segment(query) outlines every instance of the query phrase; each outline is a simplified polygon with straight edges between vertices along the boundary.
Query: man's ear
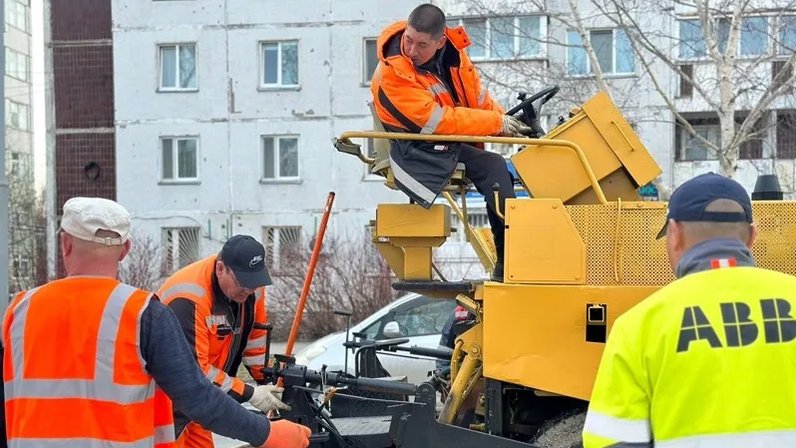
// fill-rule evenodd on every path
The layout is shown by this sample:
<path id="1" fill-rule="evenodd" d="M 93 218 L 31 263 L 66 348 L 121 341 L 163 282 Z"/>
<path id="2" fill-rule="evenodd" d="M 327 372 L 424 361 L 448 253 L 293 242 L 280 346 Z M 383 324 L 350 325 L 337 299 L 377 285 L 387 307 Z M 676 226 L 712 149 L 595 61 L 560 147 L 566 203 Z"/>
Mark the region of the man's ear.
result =
<path id="1" fill-rule="evenodd" d="M 63 257 L 68 256 L 71 252 L 73 247 L 72 242 L 71 235 L 67 234 L 68 233 L 62 231 L 59 235 L 61 251 Z"/>
<path id="2" fill-rule="evenodd" d="M 759 233 L 759 230 L 754 222 L 750 226 L 750 231 L 749 236 L 746 242 L 747 246 L 750 250 L 756 241 Z"/>
<path id="3" fill-rule="evenodd" d="M 128 239 L 123 245 L 122 250 L 119 256 L 119 260 L 120 262 L 126 257 L 130 250 L 132 245 L 131 240 Z"/>
<path id="4" fill-rule="evenodd" d="M 438 50 L 442 48 L 443 48 L 447 41 L 447 37 L 443 34 L 443 36 L 438 40 L 436 48 Z"/>
<path id="5" fill-rule="evenodd" d="M 683 249 L 685 245 L 685 238 L 684 229 L 682 224 L 674 220 L 670 219 L 668 223 L 667 230 L 667 238 L 671 234 L 672 241 L 674 249 Z"/>

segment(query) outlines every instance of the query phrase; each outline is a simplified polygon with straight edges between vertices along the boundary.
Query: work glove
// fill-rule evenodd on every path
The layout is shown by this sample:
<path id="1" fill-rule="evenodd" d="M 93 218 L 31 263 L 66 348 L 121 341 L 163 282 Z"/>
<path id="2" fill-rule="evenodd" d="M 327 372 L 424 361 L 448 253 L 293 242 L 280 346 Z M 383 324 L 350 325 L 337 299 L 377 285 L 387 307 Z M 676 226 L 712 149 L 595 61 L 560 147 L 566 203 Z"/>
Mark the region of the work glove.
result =
<path id="1" fill-rule="evenodd" d="M 521 122 L 520 120 L 513 116 L 507 115 L 503 115 L 503 126 L 500 134 L 501 136 L 518 137 L 523 137 L 524 133 L 528 133 L 532 131 L 530 127 Z"/>
<path id="2" fill-rule="evenodd" d="M 270 431 L 267 440 L 260 448 L 305 448 L 309 446 L 309 438 L 312 432 L 308 427 L 294 423 L 283 419 L 270 422 Z"/>
<path id="3" fill-rule="evenodd" d="M 273 385 L 262 385 L 254 387 L 254 391 L 249 403 L 256 408 L 265 413 L 276 410 L 283 410 L 287 411 L 291 410 L 291 407 L 281 401 L 283 388 Z"/>

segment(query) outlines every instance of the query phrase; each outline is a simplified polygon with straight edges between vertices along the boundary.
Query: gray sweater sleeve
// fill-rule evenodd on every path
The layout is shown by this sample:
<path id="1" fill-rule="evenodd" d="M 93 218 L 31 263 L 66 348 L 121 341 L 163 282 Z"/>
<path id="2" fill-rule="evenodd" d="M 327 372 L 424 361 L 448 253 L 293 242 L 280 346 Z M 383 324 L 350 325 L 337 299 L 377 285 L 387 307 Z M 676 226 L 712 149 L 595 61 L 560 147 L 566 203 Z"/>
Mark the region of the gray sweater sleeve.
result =
<path id="1" fill-rule="evenodd" d="M 214 433 L 249 443 L 254 446 L 261 446 L 268 437 L 270 426 L 268 420 L 247 410 L 205 378 L 193 356 L 176 317 L 170 309 L 154 298 L 142 314 L 140 341 L 142 356 L 146 363 L 146 368 L 158 385 L 171 399 L 175 408 Z"/>

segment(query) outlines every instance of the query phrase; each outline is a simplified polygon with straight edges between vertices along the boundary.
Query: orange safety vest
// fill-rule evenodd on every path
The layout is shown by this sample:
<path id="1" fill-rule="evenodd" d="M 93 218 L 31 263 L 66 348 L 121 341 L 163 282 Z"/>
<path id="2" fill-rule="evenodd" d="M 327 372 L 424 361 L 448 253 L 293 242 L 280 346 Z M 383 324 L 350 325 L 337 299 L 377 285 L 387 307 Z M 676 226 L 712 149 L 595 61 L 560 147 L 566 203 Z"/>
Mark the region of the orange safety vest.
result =
<path id="1" fill-rule="evenodd" d="M 105 277 L 70 277 L 18 294 L 7 309 L 3 323 L 3 369 L 6 427 L 8 446 L 13 448 L 54 446 L 107 447 L 141 448 L 148 447 L 166 448 L 174 446 L 174 431 L 171 401 L 157 386 L 147 371 L 139 347 L 141 317 L 152 296 L 147 292 Z"/>

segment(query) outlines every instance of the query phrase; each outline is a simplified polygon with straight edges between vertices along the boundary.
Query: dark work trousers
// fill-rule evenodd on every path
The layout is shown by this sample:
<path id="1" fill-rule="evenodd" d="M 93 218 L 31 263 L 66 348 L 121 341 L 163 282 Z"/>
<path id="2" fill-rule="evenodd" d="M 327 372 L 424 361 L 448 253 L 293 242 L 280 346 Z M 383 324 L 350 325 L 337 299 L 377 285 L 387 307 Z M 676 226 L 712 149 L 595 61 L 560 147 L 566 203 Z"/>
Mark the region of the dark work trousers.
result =
<path id="1" fill-rule="evenodd" d="M 467 144 L 460 144 L 460 155 L 458 161 L 465 165 L 465 175 L 474 185 L 479 193 L 484 194 L 487 205 L 487 215 L 491 228 L 497 252 L 498 262 L 502 263 L 504 256 L 504 221 L 495 212 L 495 203 L 493 185 L 498 183 L 499 201 L 499 209 L 501 214 L 505 214 L 505 199 L 515 197 L 512 175 L 508 170 L 506 162 L 501 155 L 483 150 Z"/>

